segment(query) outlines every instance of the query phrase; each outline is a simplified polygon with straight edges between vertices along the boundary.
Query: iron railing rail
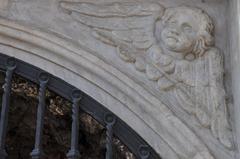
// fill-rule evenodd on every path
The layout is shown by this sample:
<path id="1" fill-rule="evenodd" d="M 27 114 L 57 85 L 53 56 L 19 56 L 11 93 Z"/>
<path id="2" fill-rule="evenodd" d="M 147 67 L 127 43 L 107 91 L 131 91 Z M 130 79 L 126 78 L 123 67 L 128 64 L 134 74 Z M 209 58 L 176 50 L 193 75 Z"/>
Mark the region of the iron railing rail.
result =
<path id="1" fill-rule="evenodd" d="M 41 139 L 43 127 L 43 120 L 45 109 L 45 90 L 48 89 L 56 93 L 66 99 L 72 102 L 72 123 L 71 146 L 67 156 L 70 159 L 78 159 L 80 156 L 78 149 L 78 143 L 76 142 L 78 138 L 79 124 L 78 118 L 79 114 L 79 105 L 82 110 L 90 115 L 94 118 L 101 124 L 105 126 L 107 131 L 106 132 L 107 136 L 106 143 L 106 159 L 112 159 L 112 142 L 113 134 L 122 141 L 137 158 L 142 159 L 161 159 L 157 153 L 134 131 L 124 122 L 107 109 L 105 107 L 89 96 L 68 83 L 34 66 L 17 59 L 8 56 L 0 53 L 0 70 L 6 73 L 3 96 L 2 105 L 0 127 L 0 158 L 3 159 L 7 158 L 7 154 L 5 148 L 5 141 L 8 118 L 8 113 L 10 97 L 11 85 L 11 80 L 13 73 L 14 73 L 27 79 L 30 81 L 40 85 L 39 94 L 38 96 L 39 100 L 36 127 L 35 145 L 31 155 L 33 159 L 41 159 L 43 150 L 41 144 Z"/>

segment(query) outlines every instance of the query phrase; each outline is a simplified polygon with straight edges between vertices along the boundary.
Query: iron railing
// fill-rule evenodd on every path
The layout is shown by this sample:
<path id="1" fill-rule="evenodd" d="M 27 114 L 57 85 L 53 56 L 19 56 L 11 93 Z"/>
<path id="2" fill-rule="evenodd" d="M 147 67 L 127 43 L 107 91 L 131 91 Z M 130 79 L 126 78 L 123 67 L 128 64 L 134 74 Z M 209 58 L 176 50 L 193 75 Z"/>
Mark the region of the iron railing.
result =
<path id="1" fill-rule="evenodd" d="M 5 83 L 3 87 L 4 92 L 3 93 L 1 113 L 0 124 L 0 159 L 6 159 L 8 155 L 5 149 L 5 141 L 7 132 L 8 116 L 10 104 L 11 83 L 13 74 L 19 75 L 39 85 L 38 103 L 37 114 L 35 142 L 34 149 L 30 154 L 33 159 L 41 159 L 43 155 L 43 148 L 41 143 L 44 126 L 43 126 L 45 111 L 45 96 L 46 88 L 56 93 L 66 99 L 72 101 L 72 119 L 71 142 L 71 146 L 69 151 L 66 155 L 68 159 L 76 159 L 80 158 L 78 143 L 79 129 L 79 106 L 84 111 L 89 114 L 94 118 L 101 124 L 105 126 L 106 130 L 106 159 L 112 159 L 113 153 L 112 145 L 113 135 L 114 135 L 122 141 L 137 158 L 142 159 L 161 159 L 154 150 L 135 132 L 126 124 L 120 119 L 99 103 L 90 97 L 86 94 L 60 79 L 36 67 L 14 58 L 0 53 L 0 70 L 6 73 L 5 79 Z"/>

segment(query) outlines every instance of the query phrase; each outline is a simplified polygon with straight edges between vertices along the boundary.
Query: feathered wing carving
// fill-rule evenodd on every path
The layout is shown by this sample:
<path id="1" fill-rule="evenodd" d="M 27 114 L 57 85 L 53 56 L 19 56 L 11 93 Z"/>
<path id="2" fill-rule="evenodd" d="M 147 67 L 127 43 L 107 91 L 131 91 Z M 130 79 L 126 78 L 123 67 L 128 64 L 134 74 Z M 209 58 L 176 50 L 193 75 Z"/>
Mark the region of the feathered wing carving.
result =
<path id="1" fill-rule="evenodd" d="M 176 68 L 178 68 L 175 74 L 179 81 L 180 81 L 186 85 L 183 87 L 178 87 L 174 90 L 176 98 L 183 109 L 190 113 L 194 114 L 199 121 L 203 127 L 210 128 L 214 137 L 218 139 L 224 145 L 229 148 L 232 148 L 232 138 L 230 126 L 228 120 L 227 106 L 225 99 L 225 91 L 223 85 L 223 69 L 222 58 L 220 54 L 218 49 L 212 48 L 206 52 L 204 56 L 200 57 L 193 62 L 188 62 L 183 65 L 183 63 L 176 64 Z"/>
<path id="2" fill-rule="evenodd" d="M 208 60 L 209 68 L 209 72 L 210 76 L 209 80 L 210 98 L 208 99 L 211 103 L 213 107 L 212 109 L 211 116 L 211 129 L 213 133 L 213 135 L 221 141 L 226 147 L 231 148 L 232 148 L 232 138 L 231 129 L 228 120 L 228 115 L 226 101 L 226 97 L 224 88 L 223 83 L 223 72 L 224 74 L 223 66 L 223 62 L 218 50 L 217 49 L 213 49 L 208 52 L 209 56 Z"/>
<path id="3" fill-rule="evenodd" d="M 147 50 L 157 42 L 154 36 L 154 28 L 156 20 L 163 15 L 164 9 L 160 4 L 156 3 L 132 3 L 128 2 L 122 3 L 103 3 L 99 4 L 89 3 L 84 3 L 78 2 L 76 3 L 63 1 L 59 3 L 61 7 L 71 12 L 72 17 L 79 22 L 92 28 L 94 37 L 99 40 L 105 43 L 116 47 L 117 51 L 122 59 L 128 62 L 134 63 L 138 61 L 137 65 L 137 69 L 144 71 L 144 66 L 139 66 L 145 62 L 137 60 L 137 59 L 146 56 Z"/>
<path id="4" fill-rule="evenodd" d="M 115 47 L 120 57 L 126 62 L 133 63 L 138 71 L 144 72 L 149 79 L 156 82 L 158 87 L 162 90 L 168 90 L 173 87 L 177 88 L 175 94 L 180 104 L 186 111 L 196 115 L 202 125 L 211 129 L 214 137 L 220 140 L 221 143 L 230 148 L 232 144 L 229 137 L 229 125 L 227 120 L 226 107 L 222 82 L 221 78 L 222 73 L 220 61 L 218 53 L 214 53 L 215 57 L 207 56 L 207 59 L 199 59 L 194 61 L 194 63 L 186 62 L 183 60 L 178 61 L 163 53 L 154 36 L 156 21 L 162 17 L 165 10 L 159 3 L 146 3 L 128 2 L 100 3 L 98 4 L 86 2 L 74 2 L 60 1 L 60 7 L 70 12 L 70 15 L 77 21 L 91 28 L 94 37 L 102 42 Z"/>
<path id="5" fill-rule="evenodd" d="M 102 3 L 98 4 L 86 2 L 74 2 L 60 1 L 60 7 L 70 12 L 71 16 L 77 21 L 91 28 L 93 36 L 104 43 L 116 47 L 117 52 L 122 59 L 127 62 L 133 63 L 138 71 L 145 72 L 148 78 L 153 81 L 158 82 L 158 86 L 162 89 L 171 87 L 175 81 L 168 77 L 168 74 L 173 72 L 175 66 L 172 59 L 162 53 L 162 51 L 158 44 L 154 35 L 156 23 L 157 20 L 161 18 L 164 12 L 165 8 L 158 3 L 126 2 Z M 163 75 L 165 75 L 163 79 L 159 80 Z"/>

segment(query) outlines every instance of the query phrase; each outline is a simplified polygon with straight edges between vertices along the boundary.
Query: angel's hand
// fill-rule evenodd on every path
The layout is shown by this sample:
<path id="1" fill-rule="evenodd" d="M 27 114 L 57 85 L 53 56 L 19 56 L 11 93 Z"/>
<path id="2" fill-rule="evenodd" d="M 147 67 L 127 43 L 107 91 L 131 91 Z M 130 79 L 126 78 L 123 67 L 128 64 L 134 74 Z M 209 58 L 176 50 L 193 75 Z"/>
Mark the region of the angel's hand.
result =
<path id="1" fill-rule="evenodd" d="M 167 55 L 163 53 L 161 48 L 157 45 L 156 45 L 152 47 L 151 47 L 148 52 L 149 57 L 152 62 L 151 62 L 155 67 L 159 68 L 162 73 L 166 73 L 170 74 L 174 72 L 175 66 L 175 61 L 172 56 Z"/>
<path id="2" fill-rule="evenodd" d="M 173 74 L 169 75 L 168 73 L 164 72 L 160 72 L 158 68 L 157 68 L 152 65 L 150 65 L 148 64 L 146 68 L 146 73 L 148 78 L 153 81 L 156 81 L 158 85 L 158 88 L 161 90 L 167 90 L 171 88 L 175 85 L 175 80 L 170 80 L 172 79 L 176 79 L 173 76 Z"/>
<path id="3" fill-rule="evenodd" d="M 161 77 L 172 74 L 174 72 L 175 68 L 175 64 L 174 59 L 170 56 L 163 54 L 161 48 L 158 46 L 156 45 L 152 47 L 148 50 L 148 55 L 147 59 L 149 60 L 148 63 L 148 65 L 146 67 L 146 72 L 148 76 L 149 79 L 154 80 L 159 80 Z"/>

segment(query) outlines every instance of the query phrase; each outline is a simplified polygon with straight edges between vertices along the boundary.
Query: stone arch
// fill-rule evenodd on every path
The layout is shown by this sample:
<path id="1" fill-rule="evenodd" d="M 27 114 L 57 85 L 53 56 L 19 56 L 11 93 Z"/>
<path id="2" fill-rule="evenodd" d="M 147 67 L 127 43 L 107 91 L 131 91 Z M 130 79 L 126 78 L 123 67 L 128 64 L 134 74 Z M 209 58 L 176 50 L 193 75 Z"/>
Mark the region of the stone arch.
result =
<path id="1" fill-rule="evenodd" d="M 173 114 L 171 110 L 167 107 L 158 99 L 140 85 L 115 68 L 90 53 L 90 51 L 82 48 L 70 40 L 60 36 L 40 31 L 36 29 L 26 27 L 0 18 L 0 51 L 8 55 L 13 56 L 42 69 L 50 73 L 80 89 L 106 107 L 129 125 L 134 130 L 164 159 L 209 159 L 213 158 L 206 146 L 203 143 L 186 125 Z"/>

